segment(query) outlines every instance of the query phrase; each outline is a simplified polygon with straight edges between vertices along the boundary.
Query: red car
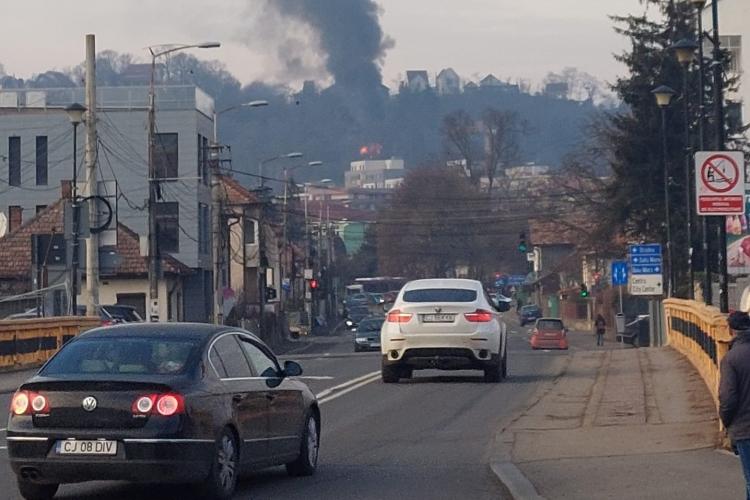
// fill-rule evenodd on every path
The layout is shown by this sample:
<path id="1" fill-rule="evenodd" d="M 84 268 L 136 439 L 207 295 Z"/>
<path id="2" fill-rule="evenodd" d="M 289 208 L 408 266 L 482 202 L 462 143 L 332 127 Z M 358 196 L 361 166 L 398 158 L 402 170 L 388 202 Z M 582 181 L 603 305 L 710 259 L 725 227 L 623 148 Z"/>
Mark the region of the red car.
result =
<path id="1" fill-rule="evenodd" d="M 530 341 L 532 349 L 568 349 L 567 329 L 564 326 L 562 320 L 554 318 L 539 318 L 536 322 Z"/>

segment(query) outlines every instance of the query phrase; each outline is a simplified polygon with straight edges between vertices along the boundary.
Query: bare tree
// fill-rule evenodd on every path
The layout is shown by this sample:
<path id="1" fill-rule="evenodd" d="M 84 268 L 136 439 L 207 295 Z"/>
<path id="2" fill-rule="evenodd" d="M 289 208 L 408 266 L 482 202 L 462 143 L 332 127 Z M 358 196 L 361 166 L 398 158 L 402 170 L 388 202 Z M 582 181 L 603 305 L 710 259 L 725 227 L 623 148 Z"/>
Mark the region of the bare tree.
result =
<path id="1" fill-rule="evenodd" d="M 517 159 L 519 152 L 519 135 L 525 130 L 525 124 L 516 112 L 510 111 L 500 111 L 489 107 L 482 113 L 482 125 L 486 140 L 486 152 L 485 171 L 489 184 L 489 193 L 492 190 L 495 178 L 498 177 L 498 169 L 507 167 L 509 163 Z"/>
<path id="2" fill-rule="evenodd" d="M 449 147 L 457 150 L 466 164 L 472 183 L 478 186 L 480 178 L 480 173 L 475 170 L 474 166 L 475 152 L 474 143 L 476 139 L 478 131 L 474 120 L 465 110 L 458 110 L 449 114 L 444 117 L 441 129 L 442 134 Z"/>

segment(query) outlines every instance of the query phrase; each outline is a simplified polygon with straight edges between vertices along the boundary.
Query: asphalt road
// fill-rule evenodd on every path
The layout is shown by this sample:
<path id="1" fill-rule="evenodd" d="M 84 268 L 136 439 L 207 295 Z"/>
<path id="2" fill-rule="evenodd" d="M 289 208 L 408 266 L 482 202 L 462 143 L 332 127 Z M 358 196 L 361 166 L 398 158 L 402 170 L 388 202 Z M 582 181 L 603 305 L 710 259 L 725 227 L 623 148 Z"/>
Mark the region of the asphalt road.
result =
<path id="1" fill-rule="evenodd" d="M 503 426 L 507 425 L 533 396 L 540 383 L 557 376 L 563 364 L 564 352 L 532 352 L 529 347 L 527 329 L 510 320 L 509 379 L 499 384 L 483 383 L 480 372 L 417 371 L 413 380 L 386 385 L 379 380 L 379 353 L 354 354 L 349 335 L 332 338 L 318 339 L 301 354 L 288 357 L 300 360 L 312 390 L 320 397 L 323 427 L 319 466 L 317 474 L 309 478 L 289 478 L 282 467 L 255 473 L 239 484 L 236 499 L 377 499 L 405 497 L 412 499 L 506 499 L 505 491 L 488 467 L 494 434 Z M 185 491 L 171 486 L 134 485 L 111 482 L 98 482 L 62 486 L 56 498 L 83 500 L 105 499 L 114 500 L 185 498 Z M 0 497 L 10 500 L 20 499 L 7 458 L 5 434 L 2 430 L 0 440 Z M 573 341 L 572 349 L 593 342 L 588 335 Z M 2 394 L 0 398 L 0 407 L 9 408 L 10 394 Z"/>

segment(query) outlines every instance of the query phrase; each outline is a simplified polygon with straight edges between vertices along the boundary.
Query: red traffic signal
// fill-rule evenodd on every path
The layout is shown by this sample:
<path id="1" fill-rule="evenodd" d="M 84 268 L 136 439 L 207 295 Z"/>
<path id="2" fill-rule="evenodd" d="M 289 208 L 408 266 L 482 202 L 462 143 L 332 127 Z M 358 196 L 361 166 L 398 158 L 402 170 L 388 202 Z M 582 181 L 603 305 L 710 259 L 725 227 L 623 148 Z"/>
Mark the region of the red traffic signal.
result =
<path id="1" fill-rule="evenodd" d="M 319 284 L 318 280 L 314 279 L 310 279 L 312 280 L 309 280 L 309 286 L 311 290 L 315 290 L 319 288 Z"/>

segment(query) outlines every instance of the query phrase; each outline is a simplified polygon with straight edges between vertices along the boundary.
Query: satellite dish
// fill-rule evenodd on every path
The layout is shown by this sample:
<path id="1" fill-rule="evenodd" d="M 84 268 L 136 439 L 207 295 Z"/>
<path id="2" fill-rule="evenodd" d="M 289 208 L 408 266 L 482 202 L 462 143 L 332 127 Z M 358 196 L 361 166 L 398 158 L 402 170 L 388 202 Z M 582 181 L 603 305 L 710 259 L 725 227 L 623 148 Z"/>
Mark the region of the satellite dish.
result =
<path id="1" fill-rule="evenodd" d="M 4 213 L 0 212 L 0 237 L 4 237 L 7 232 L 8 226 L 8 222 L 7 217 Z"/>

